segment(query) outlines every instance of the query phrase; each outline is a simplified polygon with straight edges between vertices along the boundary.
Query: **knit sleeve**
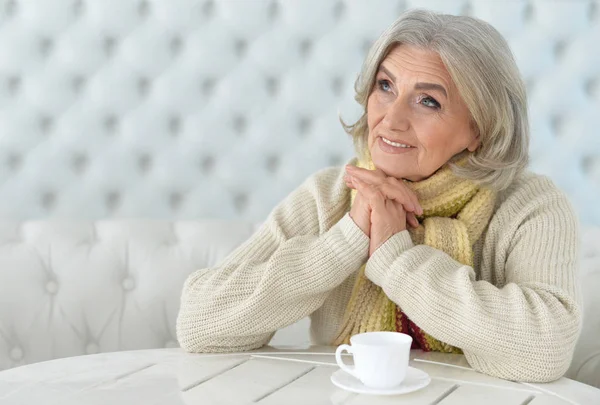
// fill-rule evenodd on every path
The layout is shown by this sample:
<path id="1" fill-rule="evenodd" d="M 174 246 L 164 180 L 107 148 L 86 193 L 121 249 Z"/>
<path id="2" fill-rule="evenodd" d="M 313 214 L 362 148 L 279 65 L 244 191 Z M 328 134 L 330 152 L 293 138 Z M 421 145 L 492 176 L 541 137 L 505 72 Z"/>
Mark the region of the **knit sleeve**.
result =
<path id="1" fill-rule="evenodd" d="M 330 171 L 311 176 L 274 209 L 256 233 L 234 251 L 219 265 L 213 268 L 201 269 L 190 275 L 184 284 L 177 324 L 177 337 L 183 349 L 192 352 L 225 352 L 249 350 L 266 345 L 277 330 L 308 316 L 322 305 L 329 293 L 365 262 L 368 256 L 369 239 L 346 213 L 349 202 L 335 193 L 338 183 L 343 185 L 343 178 Z M 341 218 L 328 229 L 326 224 L 332 218 Z"/>
<path id="2" fill-rule="evenodd" d="M 463 350 L 467 360 L 474 369 L 493 376 L 509 380 L 535 382 L 548 382 L 560 378 L 568 369 L 581 328 L 582 316 L 581 290 L 577 280 L 578 236 L 578 221 L 570 204 L 561 193 L 547 193 L 507 202 L 498 222 L 502 224 L 491 238 L 496 241 L 484 251 L 491 266 L 487 269 L 499 282 L 499 287 L 485 280 L 477 280 L 474 268 L 459 263 L 444 252 L 425 245 L 418 245 L 407 249 L 406 235 L 402 232 L 393 236 L 380 246 L 367 262 L 366 275 L 375 283 L 381 286 L 390 299 L 397 303 L 413 322 L 433 337 Z"/>

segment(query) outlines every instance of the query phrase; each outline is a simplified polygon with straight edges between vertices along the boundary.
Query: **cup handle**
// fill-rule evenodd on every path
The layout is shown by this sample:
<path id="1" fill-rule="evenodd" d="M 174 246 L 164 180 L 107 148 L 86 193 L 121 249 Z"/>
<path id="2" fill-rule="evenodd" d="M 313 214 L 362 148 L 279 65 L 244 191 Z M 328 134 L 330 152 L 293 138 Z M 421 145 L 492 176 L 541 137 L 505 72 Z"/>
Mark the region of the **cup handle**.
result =
<path id="1" fill-rule="evenodd" d="M 341 355 L 344 350 L 351 354 L 354 354 L 351 346 L 347 344 L 343 344 L 338 346 L 335 353 L 336 362 L 341 369 L 357 378 L 359 378 L 355 371 L 356 366 L 349 366 L 344 363 Z"/>

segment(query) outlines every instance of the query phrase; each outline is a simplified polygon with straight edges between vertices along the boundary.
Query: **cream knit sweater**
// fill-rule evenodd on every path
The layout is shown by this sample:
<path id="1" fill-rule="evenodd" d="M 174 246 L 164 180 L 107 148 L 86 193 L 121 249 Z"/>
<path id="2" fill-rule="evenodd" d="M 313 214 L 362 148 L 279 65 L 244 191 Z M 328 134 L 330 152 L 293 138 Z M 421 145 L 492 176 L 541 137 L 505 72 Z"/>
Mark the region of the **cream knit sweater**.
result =
<path id="1" fill-rule="evenodd" d="M 341 321 L 359 268 L 366 260 L 366 276 L 386 292 L 418 326 L 437 339 L 462 349 L 469 364 L 478 371 L 505 379 L 534 382 L 547 382 L 561 377 L 568 369 L 581 328 L 582 314 L 581 291 L 577 276 L 578 240 L 578 221 L 565 195 L 546 177 L 527 172 L 516 179 L 511 187 L 500 193 L 496 209 L 487 229 L 474 248 L 474 268 L 459 263 L 443 252 L 425 245 L 413 245 L 408 231 L 395 234 L 368 257 L 369 239 L 349 216 L 350 192 L 343 179 L 344 170 L 343 166 L 323 169 L 314 174 L 276 206 L 256 233 L 231 253 L 216 267 L 197 270 L 185 281 L 177 323 L 177 336 L 182 347 L 189 352 L 226 352 L 250 350 L 267 344 L 277 330 L 311 315 L 311 338 L 314 344 L 330 345 Z M 355 157 L 347 163 L 357 164 Z"/>

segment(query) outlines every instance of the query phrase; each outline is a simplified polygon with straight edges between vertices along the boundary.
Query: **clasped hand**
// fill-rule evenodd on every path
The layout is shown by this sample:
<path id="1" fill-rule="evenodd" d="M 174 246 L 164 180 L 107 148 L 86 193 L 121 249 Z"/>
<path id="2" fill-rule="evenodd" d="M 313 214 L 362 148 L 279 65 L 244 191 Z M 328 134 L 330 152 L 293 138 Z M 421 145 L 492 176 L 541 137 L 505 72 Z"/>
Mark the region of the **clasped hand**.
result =
<path id="1" fill-rule="evenodd" d="M 381 169 L 369 170 L 350 165 L 346 165 L 345 181 L 349 188 L 357 189 L 357 193 L 350 212 L 351 218 L 370 239 L 369 256 L 389 238 L 399 232 L 406 230 L 407 226 L 418 227 L 419 223 L 415 215 L 422 215 L 423 211 L 415 193 L 406 186 L 403 181 L 386 175 Z"/>

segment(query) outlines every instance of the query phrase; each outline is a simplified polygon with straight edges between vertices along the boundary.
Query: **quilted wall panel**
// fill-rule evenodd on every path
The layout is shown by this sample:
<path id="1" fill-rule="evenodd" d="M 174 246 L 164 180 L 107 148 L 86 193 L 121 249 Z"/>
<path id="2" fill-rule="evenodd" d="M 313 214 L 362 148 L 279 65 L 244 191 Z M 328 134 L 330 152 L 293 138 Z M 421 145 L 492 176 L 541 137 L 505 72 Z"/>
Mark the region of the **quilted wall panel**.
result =
<path id="1" fill-rule="evenodd" d="M 353 84 L 367 50 L 376 37 L 406 8 L 418 6 L 456 14 L 472 15 L 489 21 L 507 37 L 528 85 L 532 133 L 532 169 L 551 176 L 571 197 L 584 223 L 600 224 L 600 210 L 596 202 L 600 192 L 600 139 L 596 123 L 600 109 L 600 9 L 598 1 L 580 0 L 445 1 L 439 0 L 314 0 L 292 1 L 254 0 L 223 1 L 203 0 L 0 0 L 0 215 L 13 219 L 40 219 L 56 217 L 93 219 L 133 217 L 171 219 L 214 218 L 260 220 L 306 177 L 322 167 L 340 164 L 353 155 L 352 144 L 338 122 L 338 113 L 351 122 L 360 112 L 353 99 Z"/>

